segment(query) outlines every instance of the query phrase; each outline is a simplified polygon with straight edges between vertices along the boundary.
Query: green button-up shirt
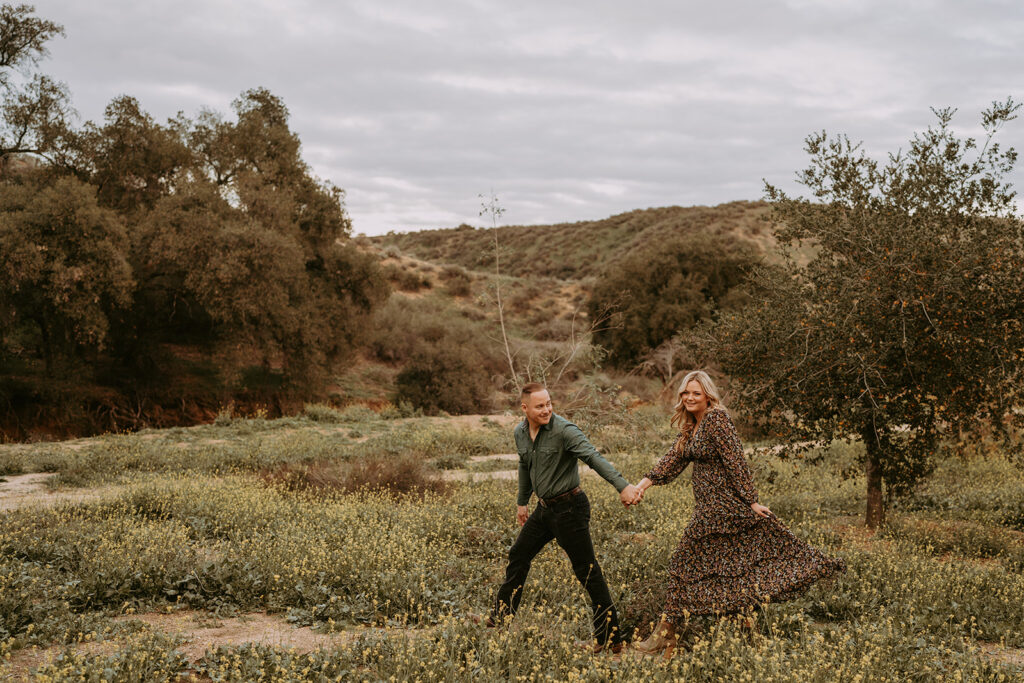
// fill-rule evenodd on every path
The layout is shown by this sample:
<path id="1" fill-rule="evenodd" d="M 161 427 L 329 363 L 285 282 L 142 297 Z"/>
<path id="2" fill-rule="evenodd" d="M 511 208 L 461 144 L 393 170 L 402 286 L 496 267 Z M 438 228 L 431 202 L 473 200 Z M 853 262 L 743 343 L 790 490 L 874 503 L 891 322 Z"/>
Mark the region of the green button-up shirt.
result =
<path id="1" fill-rule="evenodd" d="M 541 426 L 535 440 L 531 440 L 528 421 L 524 420 L 514 428 L 514 437 L 519 457 L 517 505 L 527 506 L 532 492 L 541 498 L 550 498 L 573 489 L 580 484 L 577 460 L 584 462 L 620 492 L 629 484 L 606 459 L 602 457 L 577 426 L 557 414 L 553 414 L 548 424 Z"/>

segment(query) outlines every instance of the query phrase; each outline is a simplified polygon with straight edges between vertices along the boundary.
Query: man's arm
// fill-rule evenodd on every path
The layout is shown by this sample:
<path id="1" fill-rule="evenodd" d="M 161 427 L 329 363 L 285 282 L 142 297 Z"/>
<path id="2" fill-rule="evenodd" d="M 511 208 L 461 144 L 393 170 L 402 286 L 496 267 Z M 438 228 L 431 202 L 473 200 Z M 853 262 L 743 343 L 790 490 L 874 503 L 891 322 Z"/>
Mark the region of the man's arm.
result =
<path id="1" fill-rule="evenodd" d="M 566 426 L 564 434 L 564 443 L 566 447 L 566 451 L 589 466 L 603 478 L 614 486 L 618 492 L 622 493 L 625 488 L 632 486 L 606 459 L 605 460 L 577 426 L 570 423 Z"/>
<path id="2" fill-rule="evenodd" d="M 520 457 L 518 472 L 517 514 L 517 521 L 520 526 L 524 525 L 528 516 L 528 510 L 527 506 L 533 491 L 532 483 L 530 477 L 529 468 Z"/>

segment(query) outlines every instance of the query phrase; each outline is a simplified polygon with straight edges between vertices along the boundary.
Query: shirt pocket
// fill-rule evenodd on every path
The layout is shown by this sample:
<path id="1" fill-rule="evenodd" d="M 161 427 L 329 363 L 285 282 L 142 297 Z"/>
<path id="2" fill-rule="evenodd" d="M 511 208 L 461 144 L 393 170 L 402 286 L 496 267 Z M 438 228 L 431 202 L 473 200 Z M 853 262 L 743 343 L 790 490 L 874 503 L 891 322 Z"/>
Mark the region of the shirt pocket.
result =
<path id="1" fill-rule="evenodd" d="M 548 460 L 552 460 L 558 457 L 560 453 L 560 449 L 556 446 L 542 446 L 537 449 L 538 457 Z"/>

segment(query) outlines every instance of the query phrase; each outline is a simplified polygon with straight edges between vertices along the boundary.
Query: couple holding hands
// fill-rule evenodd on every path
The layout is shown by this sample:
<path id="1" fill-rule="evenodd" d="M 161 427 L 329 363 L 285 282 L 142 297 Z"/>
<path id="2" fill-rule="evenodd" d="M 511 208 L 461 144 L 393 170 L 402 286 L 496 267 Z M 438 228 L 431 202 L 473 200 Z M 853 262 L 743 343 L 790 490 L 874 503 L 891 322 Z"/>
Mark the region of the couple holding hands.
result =
<path id="1" fill-rule="evenodd" d="M 500 586 L 487 626 L 494 626 L 516 613 L 532 561 L 548 542 L 555 539 L 568 556 L 574 573 L 592 602 L 594 642 L 582 644 L 593 652 L 621 653 L 625 641 L 607 584 L 596 557 L 590 533 L 590 502 L 580 486 L 577 461 L 583 461 L 618 490 L 625 506 L 639 503 L 649 486 L 668 484 L 693 462 L 692 480 L 695 503 L 694 513 L 670 561 L 667 594 L 661 620 L 649 638 L 632 646 L 642 654 L 671 656 L 677 643 L 676 633 L 691 616 L 731 614 L 795 597 L 816 581 L 846 570 L 842 560 L 830 558 L 796 538 L 758 499 L 736 429 L 711 378 L 704 371 L 693 371 L 682 380 L 671 422 L 679 431 L 672 447 L 636 485 L 629 484 L 596 450 L 577 426 L 554 413 L 547 389 L 537 382 L 523 386 L 521 405 L 525 419 L 515 427 L 514 436 L 519 456 L 517 520 L 522 528 L 510 550 L 504 583 Z M 527 505 L 533 493 L 539 503 L 530 514 Z"/>

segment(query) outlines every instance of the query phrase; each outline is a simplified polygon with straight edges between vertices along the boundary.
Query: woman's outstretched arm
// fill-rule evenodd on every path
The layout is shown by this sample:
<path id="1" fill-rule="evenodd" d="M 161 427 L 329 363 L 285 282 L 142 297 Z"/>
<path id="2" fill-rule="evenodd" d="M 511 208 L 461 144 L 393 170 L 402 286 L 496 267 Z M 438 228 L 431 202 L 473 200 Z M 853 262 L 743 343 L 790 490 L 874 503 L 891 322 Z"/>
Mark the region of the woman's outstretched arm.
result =
<path id="1" fill-rule="evenodd" d="M 680 443 L 681 432 L 675 439 L 672 447 L 645 476 L 637 486 L 644 491 L 652 485 L 659 485 L 668 484 L 684 471 L 690 461 L 683 453 L 683 449 Z"/>

